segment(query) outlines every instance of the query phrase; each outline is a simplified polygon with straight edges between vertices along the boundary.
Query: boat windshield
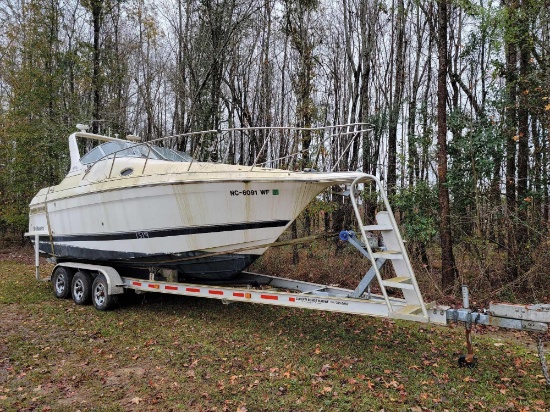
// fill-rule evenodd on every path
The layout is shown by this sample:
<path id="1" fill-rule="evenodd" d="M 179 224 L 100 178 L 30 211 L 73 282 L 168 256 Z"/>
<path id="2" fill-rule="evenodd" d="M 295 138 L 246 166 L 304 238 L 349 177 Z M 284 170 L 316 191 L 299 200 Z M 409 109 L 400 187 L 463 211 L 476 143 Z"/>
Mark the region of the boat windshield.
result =
<path id="1" fill-rule="evenodd" d="M 193 157 L 184 152 L 171 149 L 165 147 L 153 146 L 151 147 L 164 158 L 167 160 L 182 162 L 191 162 Z"/>
<path id="2" fill-rule="evenodd" d="M 125 142 L 111 141 L 102 144 L 94 148 L 80 159 L 82 164 L 88 164 L 93 163 L 105 157 L 110 157 L 114 152 L 117 158 L 124 157 L 134 157 L 156 159 L 183 162 L 187 162 L 193 160 L 190 156 L 183 152 L 176 151 L 168 148 L 155 146 L 151 145 L 137 144 L 130 142 Z M 150 146 L 152 150 L 148 150 Z"/>

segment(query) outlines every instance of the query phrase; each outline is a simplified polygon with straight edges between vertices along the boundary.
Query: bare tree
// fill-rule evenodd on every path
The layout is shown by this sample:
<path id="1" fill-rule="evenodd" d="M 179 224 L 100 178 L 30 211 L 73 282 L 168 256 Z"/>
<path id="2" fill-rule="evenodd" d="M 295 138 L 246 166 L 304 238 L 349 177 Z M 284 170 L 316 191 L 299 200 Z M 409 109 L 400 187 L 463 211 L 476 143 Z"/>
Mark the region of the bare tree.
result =
<path id="1" fill-rule="evenodd" d="M 446 84 L 448 68 L 447 53 L 448 53 L 447 42 L 447 27 L 448 15 L 447 0 L 438 0 L 438 25 L 437 29 L 438 49 L 438 88 L 437 90 L 438 102 L 437 114 L 438 118 L 438 130 L 437 134 L 438 148 L 438 184 L 439 202 L 441 218 L 440 223 L 440 230 L 442 262 L 442 285 L 443 289 L 447 289 L 453 286 L 457 278 L 457 272 L 454 258 L 450 216 L 451 212 L 450 207 L 449 193 L 447 185 L 447 88 Z"/>

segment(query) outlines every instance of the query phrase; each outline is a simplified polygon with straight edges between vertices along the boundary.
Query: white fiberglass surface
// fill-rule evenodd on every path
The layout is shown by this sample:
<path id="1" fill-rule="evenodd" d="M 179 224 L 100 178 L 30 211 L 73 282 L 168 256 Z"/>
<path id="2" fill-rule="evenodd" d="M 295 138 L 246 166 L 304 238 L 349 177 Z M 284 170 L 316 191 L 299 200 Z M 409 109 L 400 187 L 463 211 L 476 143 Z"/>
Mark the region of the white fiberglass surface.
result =
<path id="1" fill-rule="evenodd" d="M 50 221 L 55 235 L 113 233 L 146 230 L 157 230 L 178 227 L 188 227 L 247 222 L 263 222 L 275 220 L 292 220 L 320 189 L 314 185 L 285 183 L 233 184 L 215 183 L 164 185 L 148 187 L 139 187 L 91 194 L 64 199 L 59 199 L 49 204 Z"/>

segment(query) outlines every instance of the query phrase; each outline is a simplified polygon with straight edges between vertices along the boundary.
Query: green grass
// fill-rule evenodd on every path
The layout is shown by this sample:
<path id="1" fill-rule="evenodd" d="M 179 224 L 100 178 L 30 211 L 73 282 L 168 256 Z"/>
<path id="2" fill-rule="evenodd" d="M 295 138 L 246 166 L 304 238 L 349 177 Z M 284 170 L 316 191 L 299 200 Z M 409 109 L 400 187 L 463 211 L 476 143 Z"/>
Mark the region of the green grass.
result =
<path id="1" fill-rule="evenodd" d="M 536 354 L 523 334 L 496 334 L 483 330 L 473 336 L 479 366 L 475 369 L 457 368 L 457 357 L 464 349 L 463 327 L 442 327 L 348 315 L 247 304 L 224 305 L 215 300 L 159 295 L 128 296 L 113 312 L 98 312 L 92 306 L 78 307 L 71 301 L 54 298 L 48 282 L 36 282 L 32 266 L 4 260 L 0 267 L 0 410 L 81 411 L 173 410 L 178 411 L 390 411 L 464 411 L 468 410 L 507 411 L 550 411 L 550 390 L 545 386 Z"/>
<path id="2" fill-rule="evenodd" d="M 35 270 L 34 266 L 26 265 L 11 261 L 0 261 L 0 304 L 9 304 L 13 303 L 24 304 L 38 303 L 48 298 L 44 284 L 35 280 Z M 45 278 L 50 275 L 46 267 L 41 267 L 41 275 Z"/>

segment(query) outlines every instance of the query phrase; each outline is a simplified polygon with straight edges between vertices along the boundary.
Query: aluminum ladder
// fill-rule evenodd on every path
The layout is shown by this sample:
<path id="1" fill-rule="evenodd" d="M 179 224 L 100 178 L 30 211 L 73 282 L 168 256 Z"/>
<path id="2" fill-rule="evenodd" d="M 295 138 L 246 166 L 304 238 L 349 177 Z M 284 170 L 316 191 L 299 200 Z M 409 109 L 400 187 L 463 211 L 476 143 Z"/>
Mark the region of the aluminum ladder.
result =
<path id="1" fill-rule="evenodd" d="M 361 235 L 361 242 L 360 246 L 364 248 L 364 255 L 368 257 L 372 265 L 360 289 L 356 289 L 355 296 L 363 293 L 372 279 L 376 277 L 388 309 L 388 317 L 393 318 L 425 322 L 429 321 L 429 316 L 419 288 L 401 235 L 384 189 L 379 179 L 373 175 L 366 174 L 355 179 L 350 187 L 350 198 L 359 227 Z M 385 210 L 376 213 L 376 225 L 365 225 L 357 203 L 358 194 L 360 193 L 359 184 L 363 183 L 365 186 L 371 182 L 375 183 L 377 191 L 385 206 Z M 385 250 L 374 252 L 366 232 L 380 232 L 385 246 Z M 402 291 L 406 305 L 394 305 L 388 295 L 387 288 L 398 289 Z M 384 263 L 389 260 L 391 262 L 396 276 L 389 279 L 383 279 L 380 270 Z"/>

